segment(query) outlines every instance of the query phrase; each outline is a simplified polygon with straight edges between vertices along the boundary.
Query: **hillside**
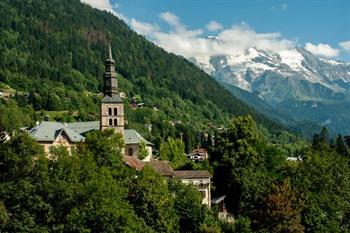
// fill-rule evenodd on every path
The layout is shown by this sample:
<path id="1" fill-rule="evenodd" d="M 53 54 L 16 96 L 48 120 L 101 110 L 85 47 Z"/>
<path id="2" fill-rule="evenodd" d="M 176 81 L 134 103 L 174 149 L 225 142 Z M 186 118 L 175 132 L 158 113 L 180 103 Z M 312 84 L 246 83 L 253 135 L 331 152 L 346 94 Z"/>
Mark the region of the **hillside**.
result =
<path id="1" fill-rule="evenodd" d="M 320 58 L 303 48 L 298 47 L 288 50 L 276 52 L 254 48 L 247 49 L 243 54 L 191 58 L 192 61 L 219 81 L 228 85 L 238 87 L 246 92 L 245 96 L 254 95 L 260 99 L 258 102 L 263 102 L 272 109 L 268 114 L 277 117 L 281 113 L 292 119 L 299 121 L 311 121 L 317 124 L 327 126 L 332 134 L 349 134 L 350 130 L 350 121 L 348 108 L 350 97 L 350 63 Z M 237 88 L 236 90 L 230 89 L 233 95 L 251 105 L 258 108 L 259 104 L 256 100 L 253 96 L 248 99 L 241 98 L 240 92 Z M 266 114 L 267 111 L 263 111 L 257 110 Z M 215 41 L 212 43 L 220 43 L 220 41 Z M 304 126 L 299 127 L 305 131 Z M 310 132 L 316 132 L 313 130 L 306 130 Z M 293 124 L 289 125 L 293 128 Z"/>
<path id="2" fill-rule="evenodd" d="M 230 93 L 218 84 L 207 74 L 185 59 L 165 51 L 134 32 L 123 22 L 112 14 L 94 9 L 78 0 L 54 0 L 48 1 L 6 0 L 0 2 L 1 19 L 0 26 L 0 81 L 20 93 L 15 96 L 16 102 L 2 101 L 0 107 L 2 114 L 1 122 L 7 128 L 14 128 L 40 120 L 48 113 L 42 110 L 59 112 L 69 110 L 54 119 L 63 121 L 86 120 L 95 120 L 98 116 L 98 105 L 105 59 L 107 52 L 107 34 L 112 43 L 117 72 L 120 74 L 119 82 L 120 90 L 126 93 L 128 104 L 134 96 L 146 106 L 141 109 L 133 110 L 126 105 L 126 115 L 129 127 L 137 128 L 149 138 L 152 137 L 145 126 L 152 125 L 152 134 L 156 143 L 164 136 L 178 136 L 180 131 L 186 131 L 191 140 L 196 143 L 200 129 L 208 124 L 220 125 L 232 116 L 251 114 L 259 123 L 272 130 L 279 130 L 279 126 L 233 97 Z"/>
<path id="3" fill-rule="evenodd" d="M 237 98 L 250 106 L 274 121 L 286 126 L 294 132 L 307 136 L 311 136 L 315 132 L 319 131 L 321 126 L 314 122 L 317 122 L 317 118 L 313 121 L 307 119 L 297 119 L 293 118 L 293 106 L 289 106 L 289 108 L 278 110 L 267 103 L 259 97 L 258 93 L 252 93 L 242 89 L 233 85 L 228 84 L 218 80 L 219 83 L 233 94 Z M 298 114 L 302 115 L 303 113 L 302 111 Z"/>

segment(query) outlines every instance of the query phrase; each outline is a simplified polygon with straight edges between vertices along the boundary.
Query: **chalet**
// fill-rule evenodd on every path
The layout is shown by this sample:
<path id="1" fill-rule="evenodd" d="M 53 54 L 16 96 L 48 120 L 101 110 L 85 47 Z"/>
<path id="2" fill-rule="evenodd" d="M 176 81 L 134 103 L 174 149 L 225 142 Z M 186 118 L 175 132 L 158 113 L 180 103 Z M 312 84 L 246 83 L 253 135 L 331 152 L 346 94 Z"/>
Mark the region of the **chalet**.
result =
<path id="1" fill-rule="evenodd" d="M 190 160 L 195 161 L 203 161 L 208 159 L 208 151 L 206 149 L 202 148 L 197 148 L 192 151 L 192 154 L 189 154 L 188 157 Z"/>
<path id="2" fill-rule="evenodd" d="M 194 185 L 202 195 L 202 203 L 206 205 L 210 208 L 211 206 L 211 181 L 210 183 L 211 176 L 209 172 L 205 170 L 183 170 L 179 171 L 174 171 L 174 177 L 175 179 L 179 179 L 185 184 L 187 184 Z"/>

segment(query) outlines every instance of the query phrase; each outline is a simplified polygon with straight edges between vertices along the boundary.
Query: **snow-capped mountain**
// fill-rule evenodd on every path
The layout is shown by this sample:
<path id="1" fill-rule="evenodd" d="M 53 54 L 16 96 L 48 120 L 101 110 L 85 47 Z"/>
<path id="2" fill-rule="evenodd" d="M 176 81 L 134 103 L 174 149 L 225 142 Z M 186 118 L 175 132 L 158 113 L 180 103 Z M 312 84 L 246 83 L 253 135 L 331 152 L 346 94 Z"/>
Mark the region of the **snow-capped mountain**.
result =
<path id="1" fill-rule="evenodd" d="M 221 83 L 237 87 L 258 96 L 261 99 L 277 110 L 281 110 L 298 119 L 312 120 L 322 124 L 334 124 L 340 115 L 321 114 L 317 111 L 325 112 L 339 103 L 345 114 L 350 115 L 350 63 L 341 62 L 337 61 L 319 58 L 303 48 L 296 48 L 275 53 L 270 51 L 251 48 L 238 55 L 212 56 L 192 57 L 190 60 Z M 348 126 L 346 133 L 350 134 L 350 116 Z M 214 43 L 219 43 L 216 38 L 208 38 Z M 317 120 L 313 115 L 318 113 Z M 340 126 L 335 130 L 344 128 Z"/>
<path id="2" fill-rule="evenodd" d="M 239 87 L 250 92 L 257 92 L 261 98 L 272 104 L 277 104 L 287 99 L 304 100 L 318 100 L 343 99 L 350 96 L 350 64 L 318 58 L 306 50 L 301 48 L 297 48 L 276 53 L 272 53 L 268 51 L 249 48 L 244 54 L 231 56 L 196 57 L 190 59 L 206 72 L 222 82 Z"/>

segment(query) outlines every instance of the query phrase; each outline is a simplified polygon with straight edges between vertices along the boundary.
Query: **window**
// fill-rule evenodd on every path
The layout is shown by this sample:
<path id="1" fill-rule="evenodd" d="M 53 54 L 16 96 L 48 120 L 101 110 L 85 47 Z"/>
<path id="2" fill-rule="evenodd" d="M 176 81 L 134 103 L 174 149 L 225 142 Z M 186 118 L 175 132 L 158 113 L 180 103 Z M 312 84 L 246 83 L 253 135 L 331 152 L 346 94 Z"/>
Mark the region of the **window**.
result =
<path id="1" fill-rule="evenodd" d="M 128 155 L 131 156 L 133 155 L 133 150 L 134 149 L 130 148 L 128 150 Z"/>
<path id="2" fill-rule="evenodd" d="M 114 115 L 118 115 L 118 111 L 117 108 L 114 108 Z"/>
<path id="3" fill-rule="evenodd" d="M 108 108 L 108 114 L 111 115 L 112 115 L 112 108 Z"/>
<path id="4" fill-rule="evenodd" d="M 115 120 L 114 118 L 114 126 L 115 126 L 119 125 L 116 123 L 118 123 L 116 118 Z"/>
<path id="5" fill-rule="evenodd" d="M 109 118 L 109 124 L 110 126 L 114 124 L 111 123 L 113 123 L 111 118 L 110 120 Z"/>

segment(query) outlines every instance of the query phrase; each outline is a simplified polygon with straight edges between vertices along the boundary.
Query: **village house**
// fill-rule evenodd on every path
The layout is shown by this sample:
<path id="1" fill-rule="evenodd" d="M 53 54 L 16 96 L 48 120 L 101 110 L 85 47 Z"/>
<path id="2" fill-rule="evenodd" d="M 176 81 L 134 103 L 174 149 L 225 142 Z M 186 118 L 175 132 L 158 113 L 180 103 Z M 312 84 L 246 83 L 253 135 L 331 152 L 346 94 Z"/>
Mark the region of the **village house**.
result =
<path id="1" fill-rule="evenodd" d="M 202 148 L 197 148 L 193 150 L 191 154 L 187 155 L 189 159 L 195 162 L 198 161 L 203 161 L 208 159 L 208 151 L 206 149 Z"/>
<path id="2" fill-rule="evenodd" d="M 127 165 L 133 168 L 138 171 L 141 171 L 145 166 L 149 166 L 156 172 L 162 176 L 169 179 L 179 179 L 182 183 L 195 186 L 202 196 L 202 204 L 206 205 L 209 209 L 211 206 L 211 176 L 209 172 L 205 170 L 180 170 L 174 171 L 168 161 L 156 160 L 142 161 L 135 157 L 131 156 L 124 156 L 124 160 Z"/>
<path id="3" fill-rule="evenodd" d="M 205 170 L 181 170 L 179 171 L 174 171 L 174 177 L 175 179 L 179 179 L 183 182 L 181 183 L 187 184 L 194 185 L 202 195 L 202 203 L 206 205 L 210 208 L 211 206 L 211 182 L 210 180 L 211 176 L 209 172 Z"/>

